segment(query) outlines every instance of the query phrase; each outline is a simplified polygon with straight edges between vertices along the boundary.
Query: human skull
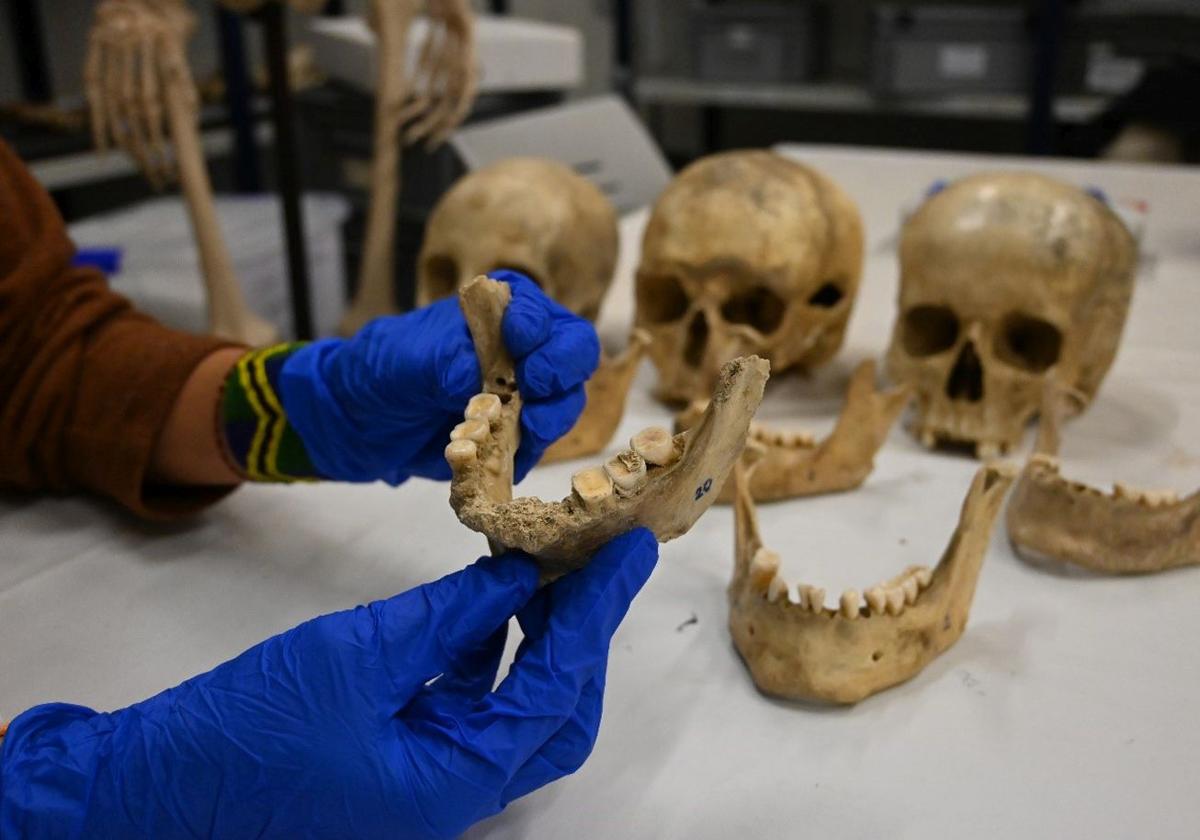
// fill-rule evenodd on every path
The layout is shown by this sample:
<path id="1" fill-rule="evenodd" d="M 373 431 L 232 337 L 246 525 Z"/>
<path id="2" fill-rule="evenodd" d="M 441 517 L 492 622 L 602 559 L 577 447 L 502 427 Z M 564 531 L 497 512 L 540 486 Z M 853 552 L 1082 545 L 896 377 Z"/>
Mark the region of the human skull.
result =
<path id="1" fill-rule="evenodd" d="M 565 165 L 552 160 L 532 158 L 511 158 L 488 165 L 463 177 L 441 198 L 430 218 L 418 263 L 418 306 L 451 295 L 473 277 L 499 269 L 513 269 L 529 276 L 550 296 L 575 313 L 594 321 L 612 278 L 619 246 L 615 209 L 597 187 Z"/>
<path id="2" fill-rule="evenodd" d="M 861 276 L 863 245 L 861 218 L 855 205 L 839 187 L 812 169 L 767 151 L 736 151 L 711 156 L 694 163 L 677 176 L 656 202 L 646 229 L 637 280 L 636 324 L 651 333 L 650 355 L 659 372 L 659 396 L 668 401 L 689 401 L 709 393 L 723 362 L 752 353 L 769 359 L 774 373 L 798 365 L 813 366 L 828 360 L 841 345 Z"/>
<path id="3" fill-rule="evenodd" d="M 1123 223 L 1101 201 L 1072 186 L 1038 174 L 1009 172 L 976 174 L 949 185 L 925 202 L 906 223 L 901 235 L 899 310 L 886 360 L 892 378 L 914 385 L 916 410 L 914 431 L 925 447 L 945 444 L 970 446 L 979 458 L 1000 454 L 1018 445 L 1028 422 L 1038 413 L 1045 378 L 1053 371 L 1058 381 L 1091 399 L 1115 357 L 1132 292 L 1137 255 L 1135 242 Z"/>

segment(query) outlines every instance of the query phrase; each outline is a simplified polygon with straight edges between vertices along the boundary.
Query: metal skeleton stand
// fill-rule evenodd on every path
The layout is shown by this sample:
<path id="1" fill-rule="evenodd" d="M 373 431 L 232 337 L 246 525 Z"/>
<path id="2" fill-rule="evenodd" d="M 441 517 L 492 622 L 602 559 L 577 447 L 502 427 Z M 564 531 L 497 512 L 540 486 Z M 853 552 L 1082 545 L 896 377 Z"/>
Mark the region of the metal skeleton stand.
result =
<path id="1" fill-rule="evenodd" d="M 283 3 L 266 3 L 256 15 L 263 27 L 264 45 L 268 67 L 276 157 L 278 186 L 283 205 L 294 335 L 298 340 L 308 340 L 314 337 L 310 300 L 310 290 L 301 198 L 301 185 L 295 127 L 294 105 L 289 87 L 287 60 L 286 9 Z"/>

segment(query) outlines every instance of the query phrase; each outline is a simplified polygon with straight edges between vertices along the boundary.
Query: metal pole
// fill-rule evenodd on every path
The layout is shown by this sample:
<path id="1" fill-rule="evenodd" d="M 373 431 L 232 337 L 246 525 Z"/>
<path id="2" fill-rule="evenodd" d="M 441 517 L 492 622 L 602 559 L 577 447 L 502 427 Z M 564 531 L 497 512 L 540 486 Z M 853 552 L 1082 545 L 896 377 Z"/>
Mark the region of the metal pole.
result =
<path id="1" fill-rule="evenodd" d="M 10 27 L 15 46 L 22 96 L 29 102 L 48 102 L 54 97 L 47 59 L 41 15 L 35 0 L 10 0 L 8 5 Z"/>
<path id="2" fill-rule="evenodd" d="M 311 313 L 307 258 L 301 200 L 301 187 L 293 102 L 289 86 L 287 58 L 286 7 L 281 3 L 266 3 L 258 13 L 263 29 L 271 95 L 275 153 L 277 164 L 277 179 L 283 206 L 294 332 L 296 339 L 307 340 L 314 336 Z"/>
<path id="3" fill-rule="evenodd" d="M 1038 13 L 1035 37 L 1034 73 L 1031 84 L 1028 126 L 1027 149 L 1033 155 L 1048 155 L 1054 152 L 1056 123 L 1054 109 L 1054 92 L 1061 45 L 1065 30 L 1065 10 L 1062 0 L 1043 0 Z"/>
<path id="4" fill-rule="evenodd" d="M 251 87 L 246 63 L 242 23 L 240 16 L 220 7 L 216 10 L 222 68 L 226 86 L 225 99 L 234 134 L 234 185 L 237 192 L 250 193 L 261 191 L 262 182 L 254 134 L 253 117 L 251 106 Z"/>

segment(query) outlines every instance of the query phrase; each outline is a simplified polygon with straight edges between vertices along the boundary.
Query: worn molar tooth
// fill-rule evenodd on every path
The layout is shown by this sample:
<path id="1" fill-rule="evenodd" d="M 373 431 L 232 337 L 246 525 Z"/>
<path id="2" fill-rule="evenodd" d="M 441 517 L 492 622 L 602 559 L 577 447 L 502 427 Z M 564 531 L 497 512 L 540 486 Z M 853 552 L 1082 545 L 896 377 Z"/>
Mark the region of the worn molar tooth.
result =
<path id="1" fill-rule="evenodd" d="M 846 589 L 839 598 L 840 614 L 844 617 L 852 620 L 859 617 L 860 613 L 860 595 L 858 591 L 853 589 Z"/>
<path id="2" fill-rule="evenodd" d="M 619 495 L 630 495 L 637 492 L 646 483 L 647 477 L 646 462 L 640 455 L 633 451 L 625 451 L 606 462 L 603 468 L 612 481 Z"/>
<path id="3" fill-rule="evenodd" d="M 457 425 L 452 431 L 450 437 L 451 441 L 466 439 L 478 443 L 482 443 L 490 433 L 490 424 L 482 418 L 472 418 Z"/>
<path id="4" fill-rule="evenodd" d="M 680 455 L 676 448 L 673 436 L 667 429 L 660 427 L 649 427 L 639 432 L 630 440 L 630 448 L 648 464 L 659 466 L 668 466 L 677 461 Z"/>
<path id="5" fill-rule="evenodd" d="M 613 483 L 607 472 L 602 467 L 591 467 L 576 472 L 571 479 L 573 491 L 579 500 L 587 507 L 593 507 L 614 495 Z"/>
<path id="6" fill-rule="evenodd" d="M 785 579 L 777 573 L 771 580 L 768 585 L 767 592 L 767 600 L 772 603 L 778 602 L 781 596 L 785 602 L 789 600 L 788 591 L 788 585 Z"/>
<path id="7" fill-rule="evenodd" d="M 932 571 L 927 567 L 921 566 L 914 569 L 913 573 L 913 577 L 916 581 L 920 590 L 927 589 L 932 580 Z"/>
<path id="8" fill-rule="evenodd" d="M 765 547 L 760 547 L 756 552 L 750 565 L 749 576 L 750 585 L 755 591 L 766 592 L 769 588 L 771 581 L 777 577 L 781 562 L 779 554 Z"/>
<path id="9" fill-rule="evenodd" d="M 879 615 L 885 612 L 887 604 L 887 597 L 886 593 L 882 587 L 876 586 L 869 589 L 865 592 L 865 598 L 871 615 Z"/>
<path id="10" fill-rule="evenodd" d="M 470 398 L 463 416 L 468 420 L 478 419 L 488 423 L 494 422 L 500 418 L 502 406 L 499 396 L 491 393 L 482 393 Z"/>
<path id="11" fill-rule="evenodd" d="M 905 593 L 899 586 L 890 588 L 885 591 L 886 601 L 886 609 L 889 614 L 894 616 L 902 613 L 905 605 Z"/>
<path id="12" fill-rule="evenodd" d="M 911 605 L 916 602 L 920 589 L 917 581 L 914 576 L 910 576 L 902 583 L 900 587 L 903 593 L 906 604 Z"/>
<path id="13" fill-rule="evenodd" d="M 478 454 L 478 449 L 476 443 L 467 439 L 451 440 L 445 449 L 444 453 L 447 461 L 453 469 L 457 469 L 468 466 L 476 461 Z"/>

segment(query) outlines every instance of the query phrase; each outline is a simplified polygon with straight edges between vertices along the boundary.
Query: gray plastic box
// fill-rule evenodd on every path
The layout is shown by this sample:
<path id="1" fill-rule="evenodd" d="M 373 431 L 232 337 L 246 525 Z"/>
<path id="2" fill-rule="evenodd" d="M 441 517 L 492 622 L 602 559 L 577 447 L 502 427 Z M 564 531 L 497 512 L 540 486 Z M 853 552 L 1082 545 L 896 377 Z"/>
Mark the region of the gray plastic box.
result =
<path id="1" fill-rule="evenodd" d="M 793 2 L 789 3 L 757 3 L 710 7 L 701 5 L 692 6 L 690 18 L 695 76 L 703 80 L 743 83 L 789 83 L 811 80 L 819 74 L 823 63 L 822 46 L 824 38 L 824 8 L 813 3 Z"/>
<path id="2" fill-rule="evenodd" d="M 983 6 L 909 5 L 887 4 L 874 8 L 872 83 L 874 91 L 881 95 L 955 94 L 968 93 L 1023 93 L 1028 90 L 1032 75 L 1033 39 L 1028 15 L 1021 9 Z"/>

